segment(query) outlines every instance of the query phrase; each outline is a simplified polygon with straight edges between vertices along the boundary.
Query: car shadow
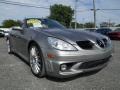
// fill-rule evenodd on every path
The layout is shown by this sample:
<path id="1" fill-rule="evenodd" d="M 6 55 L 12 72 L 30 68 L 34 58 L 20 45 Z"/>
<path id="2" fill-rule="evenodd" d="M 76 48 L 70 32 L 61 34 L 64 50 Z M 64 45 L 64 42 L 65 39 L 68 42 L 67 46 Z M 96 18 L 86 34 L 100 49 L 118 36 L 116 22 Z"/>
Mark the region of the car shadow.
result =
<path id="1" fill-rule="evenodd" d="M 28 62 L 23 58 L 16 53 L 13 53 L 11 54 L 17 57 L 26 64 L 29 65 L 29 62 Z"/>
<path id="2" fill-rule="evenodd" d="M 49 81 L 60 82 L 66 82 L 74 80 L 79 78 L 86 77 L 93 75 L 99 72 L 100 71 L 102 70 L 100 69 L 98 70 L 92 71 L 90 72 L 82 73 L 72 77 L 66 78 L 61 78 L 63 79 L 54 77 L 48 76 L 46 76 L 46 79 L 51 80 Z"/>
<path id="3" fill-rule="evenodd" d="M 2 35 L 0 35 L 0 38 L 4 38 L 4 36 Z"/>

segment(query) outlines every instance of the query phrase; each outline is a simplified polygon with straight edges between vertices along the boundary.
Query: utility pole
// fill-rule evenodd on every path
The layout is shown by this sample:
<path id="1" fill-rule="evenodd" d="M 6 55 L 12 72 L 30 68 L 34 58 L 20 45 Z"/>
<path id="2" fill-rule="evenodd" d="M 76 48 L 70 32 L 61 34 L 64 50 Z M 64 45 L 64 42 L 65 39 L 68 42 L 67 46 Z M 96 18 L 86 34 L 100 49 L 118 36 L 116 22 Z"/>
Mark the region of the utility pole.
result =
<path id="1" fill-rule="evenodd" d="M 75 17 L 75 21 L 74 19 L 75 23 L 75 30 L 77 27 L 77 4 L 78 0 L 75 0 L 75 12 L 74 10 Z"/>
<path id="2" fill-rule="evenodd" d="M 93 0 L 93 7 L 94 19 L 94 28 L 96 28 L 96 11 L 95 0 Z"/>
<path id="3" fill-rule="evenodd" d="M 82 25 L 83 23 L 82 28 L 84 28 L 84 23 L 85 25 L 84 20 L 84 18 L 82 18 L 82 23 L 83 21 Z"/>
<path id="4" fill-rule="evenodd" d="M 111 19 L 109 19 L 108 22 L 109 28 L 111 25 Z"/>

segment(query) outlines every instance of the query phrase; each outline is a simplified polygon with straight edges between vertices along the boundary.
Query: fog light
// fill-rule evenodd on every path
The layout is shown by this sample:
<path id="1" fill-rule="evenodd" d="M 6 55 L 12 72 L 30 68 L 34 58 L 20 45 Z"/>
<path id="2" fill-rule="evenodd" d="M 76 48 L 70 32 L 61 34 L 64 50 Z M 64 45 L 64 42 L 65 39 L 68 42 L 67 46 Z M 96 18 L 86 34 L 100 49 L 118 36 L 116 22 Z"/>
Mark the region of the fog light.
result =
<path id="1" fill-rule="evenodd" d="M 63 71 L 67 70 L 67 65 L 63 64 L 61 66 L 61 70 Z"/>

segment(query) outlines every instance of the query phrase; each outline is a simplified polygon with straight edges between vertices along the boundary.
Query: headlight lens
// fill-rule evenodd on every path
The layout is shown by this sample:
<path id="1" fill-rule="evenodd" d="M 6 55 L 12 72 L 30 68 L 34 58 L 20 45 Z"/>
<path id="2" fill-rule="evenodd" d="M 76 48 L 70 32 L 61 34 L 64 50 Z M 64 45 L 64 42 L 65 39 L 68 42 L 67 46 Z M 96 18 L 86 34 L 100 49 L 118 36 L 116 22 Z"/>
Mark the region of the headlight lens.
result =
<path id="1" fill-rule="evenodd" d="M 72 45 L 62 40 L 56 38 L 50 37 L 48 37 L 48 43 L 53 47 L 60 50 L 71 51 L 76 51 L 77 49 Z"/>

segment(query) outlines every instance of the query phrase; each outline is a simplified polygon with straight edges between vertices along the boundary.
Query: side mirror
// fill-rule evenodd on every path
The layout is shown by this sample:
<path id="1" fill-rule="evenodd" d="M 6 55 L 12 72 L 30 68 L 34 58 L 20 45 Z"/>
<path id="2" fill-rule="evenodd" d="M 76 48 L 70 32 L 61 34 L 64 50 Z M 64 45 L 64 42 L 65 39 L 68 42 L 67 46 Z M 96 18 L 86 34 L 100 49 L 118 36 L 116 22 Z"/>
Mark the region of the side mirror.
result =
<path id="1" fill-rule="evenodd" d="M 21 27 L 17 26 L 13 27 L 12 26 L 12 30 L 20 31 L 24 31 L 23 30 Z"/>

